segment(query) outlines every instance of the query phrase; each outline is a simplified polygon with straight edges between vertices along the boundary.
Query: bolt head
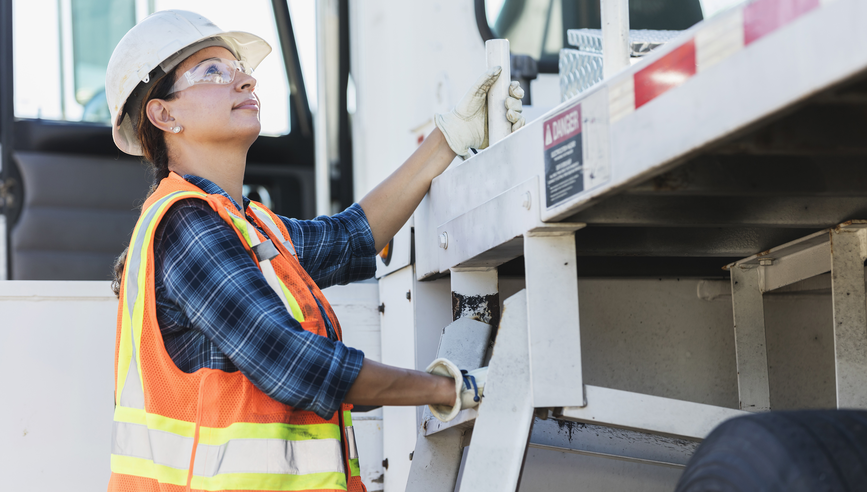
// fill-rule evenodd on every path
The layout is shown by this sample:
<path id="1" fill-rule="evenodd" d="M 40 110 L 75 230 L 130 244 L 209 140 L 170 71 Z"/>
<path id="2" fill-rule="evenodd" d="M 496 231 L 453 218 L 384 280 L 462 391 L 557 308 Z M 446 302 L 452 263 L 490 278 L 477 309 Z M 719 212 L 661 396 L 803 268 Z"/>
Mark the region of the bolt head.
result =
<path id="1" fill-rule="evenodd" d="M 447 232 L 444 232 L 440 234 L 439 239 L 439 247 L 443 249 L 447 249 L 448 247 L 448 236 Z"/>
<path id="2" fill-rule="evenodd" d="M 529 191 L 524 193 L 522 205 L 525 209 L 530 210 L 530 209 L 532 205 L 532 199 L 531 194 Z"/>
<path id="3" fill-rule="evenodd" d="M 774 258 L 764 258 L 759 261 L 760 266 L 772 266 L 774 262 Z"/>

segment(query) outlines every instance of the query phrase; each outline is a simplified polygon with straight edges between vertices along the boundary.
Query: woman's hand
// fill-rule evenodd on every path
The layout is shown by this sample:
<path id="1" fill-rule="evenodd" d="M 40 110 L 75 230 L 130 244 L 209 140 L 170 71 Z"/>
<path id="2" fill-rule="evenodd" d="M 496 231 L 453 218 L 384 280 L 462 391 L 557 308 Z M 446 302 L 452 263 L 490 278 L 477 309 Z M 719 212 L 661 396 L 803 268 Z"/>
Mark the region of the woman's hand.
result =
<path id="1" fill-rule="evenodd" d="M 489 141 L 487 126 L 487 98 L 488 92 L 502 71 L 500 67 L 496 67 L 484 73 L 464 96 L 451 112 L 443 114 L 436 114 L 434 120 L 436 125 L 445 137 L 450 147 L 456 154 L 465 158 L 469 156 L 471 148 L 480 149 L 487 148 Z M 512 132 L 524 126 L 521 98 L 525 95 L 517 81 L 510 82 L 509 95 L 505 102 L 507 110 L 507 118 L 512 124 Z"/>
<path id="2" fill-rule="evenodd" d="M 390 366 L 373 361 L 369 359 L 364 359 L 363 365 L 355 381 L 346 395 L 345 402 L 362 406 L 374 406 L 391 405 L 398 406 L 441 405 L 451 407 L 457 404 L 454 378 L 430 374 L 424 372 Z"/>
<path id="3" fill-rule="evenodd" d="M 432 179 L 442 173 L 457 155 L 468 156 L 471 148 L 486 148 L 488 143 L 487 128 L 487 93 L 502 71 L 497 67 L 485 73 L 464 96 L 452 111 L 434 118 L 437 127 L 425 140 L 407 161 L 359 202 L 366 215 L 372 231 L 377 250 L 381 250 L 410 217 L 430 187 Z M 524 125 L 521 101 L 524 93 L 516 81 L 510 85 L 509 96 L 505 102 L 507 119 L 512 123 L 512 132 Z"/>

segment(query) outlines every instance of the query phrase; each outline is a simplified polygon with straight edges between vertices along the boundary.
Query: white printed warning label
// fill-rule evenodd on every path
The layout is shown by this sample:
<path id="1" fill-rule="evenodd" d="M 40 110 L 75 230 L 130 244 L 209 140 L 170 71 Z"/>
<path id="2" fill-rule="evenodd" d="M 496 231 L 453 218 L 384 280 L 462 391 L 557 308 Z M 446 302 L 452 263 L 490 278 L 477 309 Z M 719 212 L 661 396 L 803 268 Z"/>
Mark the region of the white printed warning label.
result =
<path id="1" fill-rule="evenodd" d="M 581 134 L 581 108 L 579 104 L 544 122 L 545 182 L 547 207 L 551 207 L 584 190 L 582 135 Z"/>

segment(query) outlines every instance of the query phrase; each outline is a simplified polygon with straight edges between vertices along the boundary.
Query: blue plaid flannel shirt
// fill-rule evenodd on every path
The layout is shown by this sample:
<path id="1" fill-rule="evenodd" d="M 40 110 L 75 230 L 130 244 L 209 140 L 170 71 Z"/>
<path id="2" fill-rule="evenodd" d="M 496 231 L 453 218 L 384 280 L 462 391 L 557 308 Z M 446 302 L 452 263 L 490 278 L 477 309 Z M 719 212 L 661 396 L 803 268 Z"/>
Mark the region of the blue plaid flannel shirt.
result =
<path id="1" fill-rule="evenodd" d="M 339 342 L 320 305 L 330 337 L 322 337 L 303 330 L 265 280 L 257 265 L 244 248 L 233 229 L 201 199 L 187 199 L 176 203 L 162 220 L 156 232 L 154 250 L 157 317 L 167 351 L 178 368 L 188 374 L 204 367 L 232 372 L 239 370 L 267 395 L 280 402 L 330 418 L 339 407 L 361 368 L 364 354 Z M 289 232 L 301 265 L 321 288 L 369 278 L 375 273 L 375 249 L 373 236 L 365 214 L 357 202 L 343 212 L 330 217 L 322 216 L 310 221 L 281 218 Z M 226 196 L 238 206 L 223 189 L 206 179 L 188 174 L 185 179 L 207 193 Z M 243 198 L 245 211 L 250 200 Z"/>

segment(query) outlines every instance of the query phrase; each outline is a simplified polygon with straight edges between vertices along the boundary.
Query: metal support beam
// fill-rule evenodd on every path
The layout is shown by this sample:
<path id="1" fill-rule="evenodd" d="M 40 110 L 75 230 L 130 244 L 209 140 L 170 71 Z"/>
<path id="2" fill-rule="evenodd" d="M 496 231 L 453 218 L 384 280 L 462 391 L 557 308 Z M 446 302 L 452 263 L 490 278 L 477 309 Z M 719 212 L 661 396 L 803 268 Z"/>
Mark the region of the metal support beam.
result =
<path id="1" fill-rule="evenodd" d="M 586 391 L 588 404 L 585 408 L 571 407 L 564 407 L 557 417 L 570 420 L 617 427 L 691 439 L 704 439 L 721 421 L 747 414 L 743 411 L 709 405 L 586 385 Z"/>
<path id="2" fill-rule="evenodd" d="M 8 229 L 10 225 L 6 219 L 8 208 L 5 184 L 9 183 L 9 168 L 12 164 L 13 140 L 14 104 L 13 45 L 13 0 L 0 0 L 0 213 L 4 218 L 0 223 L 0 242 L 0 280 L 6 280 L 11 270 L 10 257 L 10 235 Z"/>
<path id="3" fill-rule="evenodd" d="M 300 60 L 296 44 L 294 42 L 295 36 L 287 1 L 281 0 L 272 0 L 272 6 L 275 17 L 275 23 L 278 31 L 284 63 L 290 86 L 290 91 L 296 110 L 295 115 L 298 119 L 298 128 L 305 137 L 312 135 L 311 114 L 303 77 L 301 73 Z M 155 10 L 150 7 L 150 11 Z"/>
<path id="4" fill-rule="evenodd" d="M 498 492 L 515 491 L 519 482 L 533 420 L 533 408 L 527 340 L 528 302 L 526 291 L 521 291 L 504 302 L 504 314 L 487 377 L 484 399 L 480 406 L 461 483 L 461 490 Z"/>
<path id="5" fill-rule="evenodd" d="M 867 296 L 865 292 L 864 266 L 867 229 L 832 229 L 830 236 L 831 246 L 831 272 L 834 328 L 837 404 L 838 408 L 867 408 Z"/>
<path id="6" fill-rule="evenodd" d="M 629 0 L 601 0 L 601 14 L 603 53 L 603 75 L 606 79 L 630 65 L 629 56 Z"/>
<path id="7" fill-rule="evenodd" d="M 731 269 L 731 283 L 738 384 L 739 406 L 742 410 L 754 412 L 770 410 L 769 381 L 763 300 L 759 277 L 762 267 L 746 266 L 739 265 Z"/>
<path id="8" fill-rule="evenodd" d="M 534 407 L 584 406 L 585 402 L 583 391 L 577 274 L 576 266 L 575 233 L 577 226 L 571 229 L 559 230 L 540 230 L 527 233 L 524 239 L 524 250 L 527 296 L 529 351 Z"/>
<path id="9" fill-rule="evenodd" d="M 316 215 L 331 215 L 333 206 L 331 187 L 332 169 L 339 158 L 339 88 L 339 5 L 337 0 L 323 0 L 316 3 L 317 42 L 317 108 L 314 120 L 316 198 Z"/>

